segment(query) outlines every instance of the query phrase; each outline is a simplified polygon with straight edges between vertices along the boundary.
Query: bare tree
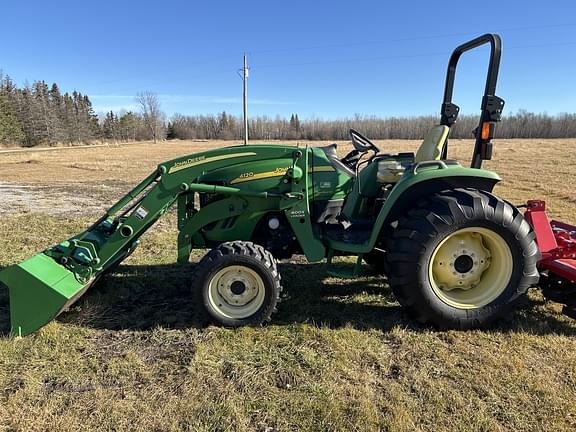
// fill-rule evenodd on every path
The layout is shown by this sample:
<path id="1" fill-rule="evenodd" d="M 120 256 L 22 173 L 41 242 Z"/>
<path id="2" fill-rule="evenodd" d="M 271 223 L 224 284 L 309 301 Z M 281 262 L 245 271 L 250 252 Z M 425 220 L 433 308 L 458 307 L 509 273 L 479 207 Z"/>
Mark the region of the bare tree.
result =
<path id="1" fill-rule="evenodd" d="M 163 114 L 161 110 L 160 103 L 157 94 L 147 91 L 146 92 L 138 93 L 136 97 L 136 101 L 140 106 L 142 116 L 145 124 L 151 135 L 154 142 L 156 143 L 158 138 L 159 138 L 163 127 Z"/>

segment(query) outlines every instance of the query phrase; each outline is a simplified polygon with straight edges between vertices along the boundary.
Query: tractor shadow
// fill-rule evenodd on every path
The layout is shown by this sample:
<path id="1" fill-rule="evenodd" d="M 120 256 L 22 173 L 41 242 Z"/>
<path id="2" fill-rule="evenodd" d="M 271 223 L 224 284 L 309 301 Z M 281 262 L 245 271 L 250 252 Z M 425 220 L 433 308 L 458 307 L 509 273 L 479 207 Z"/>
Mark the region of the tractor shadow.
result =
<path id="1" fill-rule="evenodd" d="M 172 329 L 203 328 L 209 325 L 196 301 L 191 284 L 194 265 L 186 264 L 146 265 L 128 265 L 120 265 L 115 272 L 105 276 L 96 284 L 66 313 L 61 315 L 57 320 L 89 327 L 116 330 L 146 330 L 159 326 Z M 400 308 L 381 276 L 371 275 L 354 280 L 327 278 L 323 264 L 280 264 L 280 270 L 285 288 L 279 310 L 273 317 L 273 324 L 284 325 L 304 322 L 327 327 L 353 326 L 359 328 L 376 328 L 387 330 L 398 324 L 408 327 L 414 326 L 409 320 L 404 321 Z"/>
<path id="2" fill-rule="evenodd" d="M 148 330 L 158 326 L 171 329 L 203 328 L 210 324 L 204 317 L 191 289 L 193 265 L 187 264 L 147 265 L 129 265 L 121 265 L 115 272 L 104 277 L 83 296 L 70 310 L 59 317 L 60 321 L 94 328 L 116 330 Z M 282 263 L 280 269 L 285 289 L 283 300 L 272 320 L 273 325 L 291 325 L 295 323 L 303 323 L 330 328 L 351 327 L 359 329 L 377 329 L 387 332 L 396 326 L 415 331 L 435 331 L 428 326 L 420 325 L 405 315 L 383 277 L 370 273 L 356 279 L 343 279 L 326 276 L 324 264 Z M 499 333 L 518 332 L 528 332 L 532 334 L 549 334 L 576 335 L 576 327 L 543 308 L 544 301 L 526 299 L 518 310 L 487 331 Z M 3 304 L 0 299 L 0 329 L 2 325 Z"/>
<path id="3" fill-rule="evenodd" d="M 9 299 L 9 295 L 8 288 L 0 282 L 0 338 L 8 334 L 10 330 L 10 318 Z M 5 267 L 0 266 L 0 271 Z"/>
<path id="4" fill-rule="evenodd" d="M 116 330 L 148 330 L 158 326 L 174 329 L 180 329 L 192 327 L 200 327 L 202 319 L 199 313 L 199 308 L 195 306 L 190 284 L 193 266 L 176 264 L 156 265 L 133 265 L 127 264 L 119 266 L 114 272 L 102 277 L 96 284 L 92 286 L 80 300 L 72 306 L 68 312 L 61 315 L 57 320 L 94 328 Z"/>

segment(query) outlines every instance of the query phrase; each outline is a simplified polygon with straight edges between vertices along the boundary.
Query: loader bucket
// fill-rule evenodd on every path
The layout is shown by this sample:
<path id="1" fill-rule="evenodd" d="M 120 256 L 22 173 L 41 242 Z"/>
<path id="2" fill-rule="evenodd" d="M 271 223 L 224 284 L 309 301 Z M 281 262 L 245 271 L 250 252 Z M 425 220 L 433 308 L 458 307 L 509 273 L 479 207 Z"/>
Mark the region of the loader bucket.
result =
<path id="1" fill-rule="evenodd" d="M 9 289 L 10 305 L 11 335 L 16 336 L 25 336 L 36 331 L 48 323 L 78 299 L 94 281 L 94 278 L 86 283 L 80 283 L 73 273 L 44 253 L 40 253 L 26 260 L 19 264 L 8 267 L 0 272 L 0 282 Z"/>

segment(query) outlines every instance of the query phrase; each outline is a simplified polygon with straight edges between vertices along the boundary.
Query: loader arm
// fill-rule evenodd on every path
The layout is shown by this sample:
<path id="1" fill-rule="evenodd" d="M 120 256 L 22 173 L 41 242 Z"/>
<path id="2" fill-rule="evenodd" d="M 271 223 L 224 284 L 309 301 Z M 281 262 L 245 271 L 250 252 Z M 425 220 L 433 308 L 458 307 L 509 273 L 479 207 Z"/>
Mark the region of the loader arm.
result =
<path id="1" fill-rule="evenodd" d="M 218 193 L 236 199 L 248 197 L 275 201 L 274 207 L 286 209 L 303 200 L 301 194 L 291 193 L 292 186 L 289 180 L 286 185 L 287 191 L 258 192 L 247 188 L 198 183 L 198 178 L 204 173 L 231 165 L 249 161 L 293 158 L 293 166 L 306 173 L 307 153 L 293 147 L 273 146 L 246 146 L 242 147 L 229 147 L 183 157 L 164 163 L 115 204 L 95 223 L 85 231 L 18 264 L 8 267 L 0 272 L 0 282 L 8 287 L 10 295 L 11 334 L 18 336 L 23 336 L 38 330 L 75 302 L 106 271 L 126 258 L 138 243 L 139 239 L 180 197 L 182 202 L 193 200 L 194 192 Z M 183 226 L 190 225 L 190 221 L 194 221 L 180 240 L 188 245 L 193 234 L 214 219 L 206 216 L 207 212 L 192 212 L 179 211 L 179 217 L 184 217 Z M 191 250 L 179 243 L 179 254 L 181 258 Z M 239 204 L 234 211 L 239 212 L 244 210 Z M 308 178 L 304 175 L 304 188 Z"/>

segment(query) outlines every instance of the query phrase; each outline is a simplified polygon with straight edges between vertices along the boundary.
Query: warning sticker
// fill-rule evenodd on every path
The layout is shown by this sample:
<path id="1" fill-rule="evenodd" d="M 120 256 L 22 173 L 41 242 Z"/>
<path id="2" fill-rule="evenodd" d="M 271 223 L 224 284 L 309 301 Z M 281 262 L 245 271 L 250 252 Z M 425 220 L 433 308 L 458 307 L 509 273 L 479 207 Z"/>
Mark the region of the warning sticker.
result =
<path id="1" fill-rule="evenodd" d="M 137 208 L 134 213 L 136 217 L 137 218 L 141 220 L 145 219 L 149 212 L 145 208 L 140 206 L 140 207 Z"/>

